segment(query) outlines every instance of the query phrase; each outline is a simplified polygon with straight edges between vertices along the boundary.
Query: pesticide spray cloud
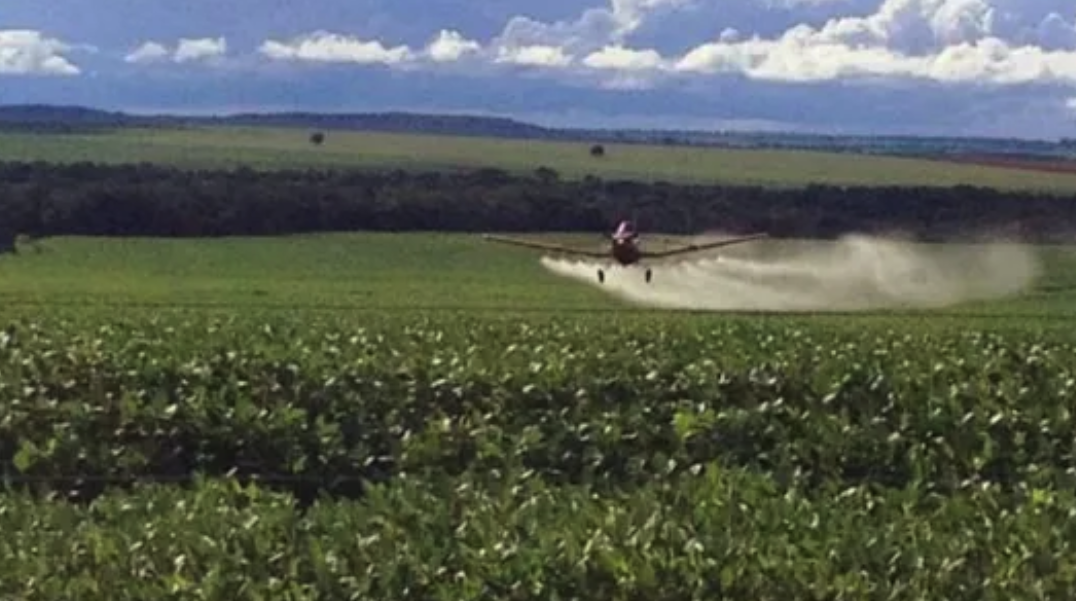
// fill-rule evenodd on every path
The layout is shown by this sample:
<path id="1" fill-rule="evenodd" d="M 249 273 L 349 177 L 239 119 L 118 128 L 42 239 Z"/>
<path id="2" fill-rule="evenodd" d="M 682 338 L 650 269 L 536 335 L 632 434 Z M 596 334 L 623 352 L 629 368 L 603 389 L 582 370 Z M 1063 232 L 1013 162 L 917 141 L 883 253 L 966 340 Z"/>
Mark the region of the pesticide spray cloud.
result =
<path id="1" fill-rule="evenodd" d="M 719 256 L 653 264 L 653 282 L 646 284 L 641 268 L 611 267 L 594 262 L 542 257 L 543 266 L 555 273 L 599 286 L 595 273 L 600 266 L 606 270 L 604 290 L 637 304 L 668 308 L 722 310 L 805 311 L 842 311 L 893 308 L 939 308 L 969 301 L 1002 298 L 1026 290 L 1040 273 L 1038 260 L 1029 247 L 1010 243 L 979 243 L 958 245 L 918 244 L 897 239 L 850 235 L 835 242 L 759 241 L 724 249 Z"/>

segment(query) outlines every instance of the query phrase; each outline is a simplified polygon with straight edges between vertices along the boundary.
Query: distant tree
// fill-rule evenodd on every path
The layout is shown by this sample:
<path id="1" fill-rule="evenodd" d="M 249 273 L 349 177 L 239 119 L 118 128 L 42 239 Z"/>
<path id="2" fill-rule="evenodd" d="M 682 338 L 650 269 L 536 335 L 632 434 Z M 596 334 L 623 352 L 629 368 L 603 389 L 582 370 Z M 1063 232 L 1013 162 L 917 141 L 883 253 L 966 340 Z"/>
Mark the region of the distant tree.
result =
<path id="1" fill-rule="evenodd" d="M 322 132 L 318 131 L 313 133 L 310 137 L 310 142 L 316 146 L 320 146 L 324 141 L 326 135 Z"/>
<path id="2" fill-rule="evenodd" d="M 600 157 L 604 156 L 605 152 L 603 145 L 597 144 L 592 146 L 590 150 L 590 154 L 595 157 Z"/>
<path id="3" fill-rule="evenodd" d="M 536 176 L 542 183 L 553 183 L 559 180 L 559 173 L 554 169 L 544 166 L 540 166 L 535 171 Z"/>

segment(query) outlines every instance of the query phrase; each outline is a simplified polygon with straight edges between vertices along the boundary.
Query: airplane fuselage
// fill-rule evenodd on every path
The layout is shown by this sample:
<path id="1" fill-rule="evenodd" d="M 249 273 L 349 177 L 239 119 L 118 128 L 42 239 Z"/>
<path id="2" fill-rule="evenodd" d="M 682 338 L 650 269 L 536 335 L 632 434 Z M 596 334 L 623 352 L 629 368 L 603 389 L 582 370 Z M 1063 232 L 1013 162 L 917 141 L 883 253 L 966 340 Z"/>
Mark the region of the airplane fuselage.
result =
<path id="1" fill-rule="evenodd" d="M 627 266 L 637 263 L 640 259 L 642 255 L 635 238 L 614 238 L 613 240 L 611 253 L 613 258 L 621 265 Z"/>
<path id="2" fill-rule="evenodd" d="M 638 245 L 638 234 L 634 229 L 630 221 L 621 221 L 612 236 L 612 243 L 611 252 L 613 259 L 623 266 L 631 265 L 637 263 L 642 258 L 642 253 Z"/>
<path id="3" fill-rule="evenodd" d="M 638 243 L 638 234 L 630 229 L 628 223 L 622 223 L 612 238 L 611 254 L 613 259 L 622 266 L 629 266 L 639 263 L 643 255 Z M 605 277 L 604 271 L 599 268 L 597 276 L 600 283 L 604 283 Z M 650 267 L 645 270 L 646 283 L 650 282 L 652 275 Z"/>

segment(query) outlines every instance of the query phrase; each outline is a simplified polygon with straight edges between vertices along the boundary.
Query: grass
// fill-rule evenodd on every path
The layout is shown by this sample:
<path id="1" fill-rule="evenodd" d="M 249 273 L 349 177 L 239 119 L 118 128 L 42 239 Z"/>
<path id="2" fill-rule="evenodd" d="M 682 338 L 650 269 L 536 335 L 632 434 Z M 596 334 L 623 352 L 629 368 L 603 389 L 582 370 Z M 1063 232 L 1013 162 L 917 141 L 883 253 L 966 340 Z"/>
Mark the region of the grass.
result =
<path id="1" fill-rule="evenodd" d="M 0 133 L 0 160 L 91 161 L 122 163 L 146 161 L 198 168 L 248 166 L 267 169 L 287 167 L 346 167 L 392 169 L 445 169 L 491 167 L 530 173 L 540 166 L 552 167 L 566 177 L 581 177 L 589 174 L 611 178 L 797 187 L 812 183 L 855 185 L 977 185 L 1008 189 L 1076 191 L 1076 174 L 1044 173 L 951 162 L 806 151 L 709 149 L 647 145 L 606 145 L 606 157 L 592 158 L 585 143 L 489 139 L 444 136 L 355 132 L 330 132 L 324 145 L 316 147 L 309 143 L 305 129 L 208 127 L 195 129 L 124 129 L 102 134 L 39 135 L 23 133 Z"/>
<path id="2" fill-rule="evenodd" d="M 571 281 L 549 273 L 538 262 L 539 253 L 487 243 L 474 235 L 351 233 L 270 238 L 177 239 L 173 240 L 85 238 L 56 238 L 43 242 L 43 251 L 0 257 L 0 316 L 30 315 L 59 310 L 82 312 L 99 309 L 107 313 L 138 308 L 199 310 L 288 312 L 301 319 L 303 312 L 331 311 L 347 313 L 460 311 L 491 316 L 529 315 L 534 317 L 573 318 L 606 312 L 613 319 L 627 316 L 663 319 L 707 319 L 693 312 L 660 310 L 626 304 L 596 286 Z M 873 315 L 841 315 L 810 318 L 854 324 L 870 320 L 933 320 L 937 323 L 984 323 L 1055 328 L 1076 315 L 1076 253 L 1065 247 L 1042 247 L 1038 251 L 1045 270 L 1033 289 L 1015 298 L 962 305 L 934 311 L 889 312 Z M 587 243 L 586 236 L 569 236 L 577 243 Z M 660 265 L 654 278 L 660 282 Z"/>
<path id="3" fill-rule="evenodd" d="M 0 259 L 0 301 L 7 305 L 131 305 L 240 308 L 249 306 L 318 309 L 491 309 L 604 308 L 613 304 L 598 291 L 563 282 L 514 250 L 496 252 L 476 236 L 429 234 L 402 235 L 374 233 L 297 236 L 275 238 L 163 239 L 54 238 L 43 243 L 43 253 L 26 252 Z"/>

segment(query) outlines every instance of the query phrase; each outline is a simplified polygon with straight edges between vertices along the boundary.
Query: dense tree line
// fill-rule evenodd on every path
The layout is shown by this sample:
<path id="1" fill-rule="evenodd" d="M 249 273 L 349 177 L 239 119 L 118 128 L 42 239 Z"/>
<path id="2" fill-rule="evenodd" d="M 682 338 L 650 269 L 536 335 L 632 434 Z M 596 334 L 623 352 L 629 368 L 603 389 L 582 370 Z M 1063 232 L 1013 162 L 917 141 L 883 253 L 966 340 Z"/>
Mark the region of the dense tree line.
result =
<path id="1" fill-rule="evenodd" d="M 247 169 L 204 171 L 145 164 L 110 166 L 92 164 L 0 163 L 0 214 L 5 230 L 31 235 L 192 236 L 261 235 L 325 231 L 371 230 L 528 231 L 548 230 L 575 231 L 607 230 L 620 218 L 635 216 L 644 230 L 686 234 L 711 229 L 735 233 L 765 230 L 776 236 L 834 237 L 849 232 L 901 231 L 927 240 L 987 230 L 1021 234 L 1026 239 L 1044 240 L 1068 234 L 1076 223 L 1076 194 L 1052 195 L 968 187 L 849 187 L 814 185 L 799 189 L 770 189 L 761 187 L 606 181 L 593 177 L 564 181 L 551 169 L 539 168 L 531 176 L 517 176 L 490 169 L 453 173 L 366 172 L 354 170 L 292 170 L 264 172 Z"/>

